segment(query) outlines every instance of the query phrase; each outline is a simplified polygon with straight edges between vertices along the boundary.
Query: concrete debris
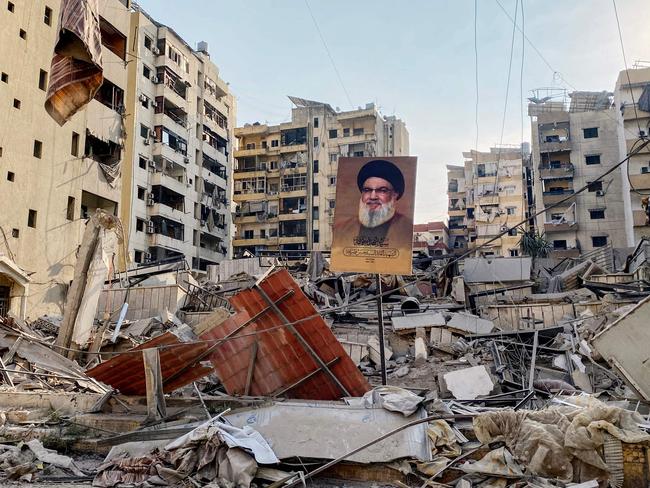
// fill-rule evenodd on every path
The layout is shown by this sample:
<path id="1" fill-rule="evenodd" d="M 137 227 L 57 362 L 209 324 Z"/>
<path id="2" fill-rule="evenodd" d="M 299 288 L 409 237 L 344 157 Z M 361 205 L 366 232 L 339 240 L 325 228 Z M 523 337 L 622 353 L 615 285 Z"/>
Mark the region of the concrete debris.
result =
<path id="1" fill-rule="evenodd" d="M 307 261 L 252 257 L 211 266 L 206 277 L 191 274 L 181 262 L 152 264 L 115 274 L 105 258 L 116 250 L 109 220 L 95 222 L 68 299 L 71 311 L 25 320 L 12 311 L 0 319 L 0 483 L 68 480 L 98 486 L 225 486 L 289 488 L 310 482 L 329 487 L 321 477 L 335 478 L 334 487 L 354 480 L 369 488 L 373 482 L 409 486 L 555 487 L 576 486 L 647 486 L 650 479 L 650 381 L 646 368 L 650 290 L 646 245 L 637 248 L 619 273 L 595 252 L 584 259 L 470 258 L 448 267 L 449 258 L 419 260 L 412 277 L 381 275 L 382 300 L 380 309 L 376 275 L 331 273 L 327 253 L 314 253 Z"/>
<path id="2" fill-rule="evenodd" d="M 476 366 L 470 368 L 462 369 L 447 373 L 443 376 L 447 390 L 449 390 L 455 398 L 473 400 L 480 396 L 488 395 L 494 389 L 494 384 L 485 366 Z"/>

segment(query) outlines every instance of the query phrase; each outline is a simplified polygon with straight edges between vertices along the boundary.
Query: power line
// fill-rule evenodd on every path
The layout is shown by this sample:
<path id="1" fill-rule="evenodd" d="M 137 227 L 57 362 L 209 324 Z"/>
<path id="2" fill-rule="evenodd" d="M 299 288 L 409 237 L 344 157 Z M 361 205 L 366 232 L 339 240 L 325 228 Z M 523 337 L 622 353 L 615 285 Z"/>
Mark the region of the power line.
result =
<path id="1" fill-rule="evenodd" d="M 314 15 L 309 4 L 308 0 L 304 0 L 309 13 L 327 54 L 330 60 L 339 82 L 345 94 L 349 104 L 352 109 L 354 109 L 354 105 L 348 92 L 331 53 Z"/>
<path id="2" fill-rule="evenodd" d="M 635 117 L 639 132 L 639 136 L 642 133 L 639 120 L 637 110 L 636 104 L 633 92 L 627 63 L 626 58 L 622 33 L 617 10 L 616 1 L 612 0 L 617 26 L 620 43 L 625 70 L 628 82 L 628 85 L 635 115 Z"/>
<path id="3" fill-rule="evenodd" d="M 479 127 L 479 73 L 477 29 L 478 7 L 478 0 L 474 0 L 474 44 L 475 66 L 475 132 L 476 130 L 474 150 L 478 153 Z"/>
<path id="4" fill-rule="evenodd" d="M 522 22 L 521 20 L 522 29 L 521 27 L 522 37 L 522 47 L 520 73 L 520 109 L 521 137 L 521 141 L 523 144 L 524 134 L 524 111 L 523 78 L 524 72 L 525 50 L 525 27 L 524 4 L 524 0 L 521 0 L 521 14 Z M 522 163 L 523 161 L 523 146 L 522 148 Z"/>

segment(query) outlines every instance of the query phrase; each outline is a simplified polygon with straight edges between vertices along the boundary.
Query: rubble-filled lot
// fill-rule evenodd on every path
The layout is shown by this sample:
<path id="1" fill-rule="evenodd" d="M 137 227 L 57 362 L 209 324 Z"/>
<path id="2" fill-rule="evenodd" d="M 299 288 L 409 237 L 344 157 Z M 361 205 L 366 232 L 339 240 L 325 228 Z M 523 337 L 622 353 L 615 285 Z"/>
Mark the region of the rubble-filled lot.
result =
<path id="1" fill-rule="evenodd" d="M 24 320 L 12 315 L 0 318 L 0 474 L 3 486 L 207 486 L 211 487 L 372 486 L 480 486 L 484 487 L 531 486 L 631 487 L 649 485 L 650 376 L 647 372 L 650 306 L 647 261 L 638 257 L 645 247 L 639 246 L 623 271 L 597 256 L 584 260 L 534 262 L 529 258 L 469 259 L 450 267 L 447 260 L 428 262 L 410 276 L 381 276 L 381 306 L 375 276 L 330 273 L 322 256 L 294 263 L 230 262 L 229 269 L 255 270 L 199 283 L 182 268 L 106 281 L 103 289 L 78 287 L 77 300 L 68 302 L 65 315 Z"/>

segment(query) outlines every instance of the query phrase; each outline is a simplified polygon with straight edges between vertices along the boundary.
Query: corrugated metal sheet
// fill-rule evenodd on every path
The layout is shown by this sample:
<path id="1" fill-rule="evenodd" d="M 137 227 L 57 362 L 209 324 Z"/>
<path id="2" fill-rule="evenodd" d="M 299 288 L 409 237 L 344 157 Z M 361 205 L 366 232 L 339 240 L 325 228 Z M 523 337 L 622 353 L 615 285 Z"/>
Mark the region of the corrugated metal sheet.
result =
<path id="1" fill-rule="evenodd" d="M 127 395 L 146 395 L 146 388 L 144 366 L 142 355 L 129 352 L 125 352 L 87 371 L 87 375 L 113 387 L 120 392 Z M 160 359 L 163 382 L 183 369 L 189 364 L 196 363 L 196 359 L 209 348 L 208 344 L 186 344 L 160 350 Z M 164 384 L 164 391 L 167 393 L 186 385 L 213 372 L 212 368 L 199 364 L 188 369 L 168 384 Z M 167 332 L 131 350 L 136 351 L 156 347 L 182 343 L 177 336 L 170 332 Z"/>
<path id="2" fill-rule="evenodd" d="M 231 305 L 238 312 L 223 323 L 201 335 L 201 339 L 220 339 L 232 333 L 252 317 L 257 317 L 234 336 L 241 336 L 217 346 L 209 358 L 229 394 L 244 394 L 254 341 L 258 341 L 258 347 L 249 394 L 263 396 L 270 395 L 296 383 L 318 369 L 318 364 L 283 323 L 280 317 L 271 310 L 264 312 L 268 305 L 259 291 L 253 288 L 240 292 L 230 299 Z M 270 275 L 261 283 L 261 287 L 289 321 L 294 322 L 313 315 L 314 317 L 295 324 L 296 330 L 326 364 L 333 362 L 329 369 L 353 396 L 360 396 L 370 389 L 369 384 L 294 280 L 285 269 Z M 338 399 L 344 395 L 328 375 L 320 371 L 286 393 L 287 397 L 320 400 Z M 268 333 L 259 333 L 269 329 Z"/>

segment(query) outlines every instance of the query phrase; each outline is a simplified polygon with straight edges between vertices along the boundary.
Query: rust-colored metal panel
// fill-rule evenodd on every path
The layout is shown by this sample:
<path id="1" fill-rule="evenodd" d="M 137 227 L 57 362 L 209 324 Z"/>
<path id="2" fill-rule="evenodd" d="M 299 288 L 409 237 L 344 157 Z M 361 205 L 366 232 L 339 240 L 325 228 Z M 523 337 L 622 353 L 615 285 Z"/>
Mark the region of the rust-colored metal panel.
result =
<path id="1" fill-rule="evenodd" d="M 132 352 L 154 347 L 167 346 L 173 345 L 173 347 L 164 347 L 160 349 L 160 359 L 163 382 L 185 368 L 189 364 L 197 363 L 196 359 L 208 349 L 208 344 L 183 344 L 175 334 L 167 332 L 129 351 L 114 357 L 87 371 L 87 375 L 109 385 L 123 394 L 130 395 L 146 395 L 146 387 L 142 354 Z M 172 381 L 164 385 L 164 392 L 167 393 L 186 385 L 213 372 L 213 369 L 202 364 L 198 364 L 184 371 Z"/>
<path id="2" fill-rule="evenodd" d="M 285 397 L 318 400 L 338 399 L 345 395 L 326 373 L 320 371 L 304 381 L 300 381 L 318 369 L 318 364 L 284 323 L 281 317 L 270 307 L 257 289 L 251 288 L 234 295 L 229 301 L 237 312 L 226 321 L 201 335 L 202 340 L 216 340 L 224 338 L 246 324 L 240 331 L 214 349 L 209 358 L 229 394 L 241 395 L 245 390 L 254 341 L 258 341 L 258 348 L 249 395 L 268 396 L 295 385 L 284 393 Z M 371 387 L 301 289 L 285 269 L 273 273 L 263 280 L 260 286 L 290 322 L 298 322 L 293 326 L 325 364 L 333 363 L 330 367 L 331 371 L 352 396 L 362 396 Z"/>

